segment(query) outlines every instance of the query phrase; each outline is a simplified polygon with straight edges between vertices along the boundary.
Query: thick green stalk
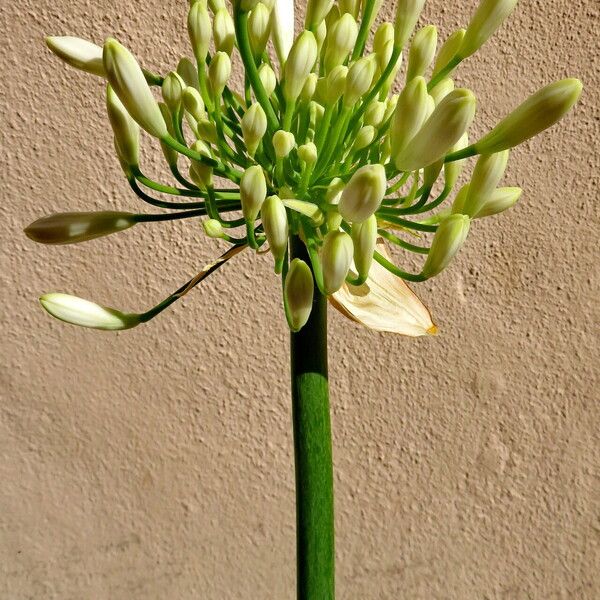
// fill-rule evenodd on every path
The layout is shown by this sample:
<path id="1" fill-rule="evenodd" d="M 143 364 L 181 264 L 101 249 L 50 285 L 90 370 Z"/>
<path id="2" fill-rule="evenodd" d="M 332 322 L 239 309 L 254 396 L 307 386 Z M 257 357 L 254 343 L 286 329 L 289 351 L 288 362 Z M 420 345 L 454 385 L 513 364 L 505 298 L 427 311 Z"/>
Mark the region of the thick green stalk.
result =
<path id="1" fill-rule="evenodd" d="M 311 315 L 307 323 L 299 332 L 291 334 L 291 372 L 296 484 L 297 550 L 297 600 L 334 600 L 334 525 L 332 447 L 328 392 L 327 357 L 327 299 L 316 288 Z M 310 266 L 310 261 L 305 247 L 298 237 L 293 237 L 291 247 L 291 258 L 303 258 Z"/>

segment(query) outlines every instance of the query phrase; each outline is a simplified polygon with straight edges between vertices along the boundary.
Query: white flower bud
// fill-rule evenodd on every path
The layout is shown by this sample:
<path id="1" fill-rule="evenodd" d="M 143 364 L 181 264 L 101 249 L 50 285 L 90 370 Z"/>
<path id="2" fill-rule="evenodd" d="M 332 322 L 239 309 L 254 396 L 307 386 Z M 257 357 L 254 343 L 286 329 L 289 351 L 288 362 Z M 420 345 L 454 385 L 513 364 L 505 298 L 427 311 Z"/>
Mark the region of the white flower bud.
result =
<path id="1" fill-rule="evenodd" d="M 308 164 L 314 164 L 318 158 L 317 153 L 317 149 L 316 145 L 312 141 L 307 143 L 299 146 L 297 152 L 300 160 Z"/>
<path id="2" fill-rule="evenodd" d="M 506 150 L 501 152 L 489 155 L 481 155 L 478 160 L 474 169 L 464 207 L 462 213 L 472 217 L 477 214 L 496 188 L 505 171 L 507 164 L 510 151 Z"/>
<path id="3" fill-rule="evenodd" d="M 374 100 L 369 105 L 365 112 L 364 117 L 364 121 L 365 125 L 370 125 L 377 128 L 383 123 L 387 107 L 385 102 L 382 102 Z"/>
<path id="4" fill-rule="evenodd" d="M 350 223 L 365 221 L 378 209 L 387 189 L 387 182 L 385 170 L 382 164 L 364 165 L 355 171 L 342 193 L 339 205 L 339 212 L 346 221 Z"/>
<path id="5" fill-rule="evenodd" d="M 414 29 L 424 5 L 425 0 L 398 0 L 394 25 L 395 37 L 395 46 L 402 49 L 410 37 Z"/>
<path id="6" fill-rule="evenodd" d="M 473 54 L 490 38 L 512 11 L 517 3 L 517 0 L 482 0 L 471 19 L 459 51 L 460 57 L 464 59 Z"/>
<path id="7" fill-rule="evenodd" d="M 466 159 L 454 161 L 444 163 L 445 188 L 449 189 L 453 189 L 463 169 Z M 451 152 L 455 152 L 463 149 L 467 147 L 469 143 L 466 131 L 456 144 L 452 147 Z"/>
<path id="8" fill-rule="evenodd" d="M 450 214 L 464 214 L 464 207 L 466 199 L 468 194 L 469 188 L 469 184 L 464 184 L 457 193 L 452 205 Z"/>
<path id="9" fill-rule="evenodd" d="M 430 95 L 434 102 L 434 106 L 437 106 L 441 101 L 446 96 L 455 89 L 454 81 L 450 78 L 445 78 L 441 81 L 431 90 Z"/>
<path id="10" fill-rule="evenodd" d="M 446 268 L 463 244 L 467 236 L 470 224 L 470 220 L 468 216 L 460 214 L 453 214 L 443 219 L 440 224 L 435 234 L 425 263 L 421 273 L 424 277 L 429 278 L 439 274 L 442 270 Z"/>
<path id="11" fill-rule="evenodd" d="M 83 242 L 125 230 L 136 224 L 135 215 L 127 212 L 103 211 L 101 212 L 89 212 L 57 213 L 37 220 L 26 227 L 24 231 L 28 238 L 38 243 L 51 244 L 70 244 Z"/>
<path id="12" fill-rule="evenodd" d="M 197 90 L 199 89 L 198 72 L 195 66 L 189 58 L 183 56 L 178 63 L 177 68 L 177 72 L 183 80 L 185 82 L 186 86 L 191 87 Z"/>
<path id="13" fill-rule="evenodd" d="M 310 73 L 306 80 L 299 97 L 302 102 L 307 103 L 310 101 L 315 93 L 318 77 L 316 73 Z"/>
<path id="14" fill-rule="evenodd" d="M 96 44 L 80 38 L 71 36 L 49 36 L 44 39 L 48 47 L 53 53 L 69 65 L 86 72 L 102 77 L 106 75 L 102 57 L 102 48 Z"/>
<path id="15" fill-rule="evenodd" d="M 171 111 L 175 112 L 179 109 L 182 99 L 183 90 L 187 87 L 182 77 L 177 73 L 172 71 L 164 78 L 161 90 L 164 101 Z"/>
<path id="16" fill-rule="evenodd" d="M 317 42 L 318 55 L 321 55 L 322 48 L 326 38 L 327 32 L 327 25 L 325 20 L 323 20 L 316 29 L 315 33 L 315 37 Z"/>
<path id="17" fill-rule="evenodd" d="M 286 314 L 290 329 L 295 332 L 300 330 L 307 322 L 311 314 L 314 292 L 314 282 L 312 273 L 310 267 L 301 259 L 296 258 L 291 261 L 285 281 L 284 288 L 284 292 L 286 307 Z"/>
<path id="18" fill-rule="evenodd" d="M 204 102 L 198 90 L 192 87 L 187 87 L 182 94 L 182 98 L 185 109 L 196 121 L 200 121 L 206 117 Z"/>
<path id="19" fill-rule="evenodd" d="M 198 65 L 204 65 L 208 52 L 211 39 L 212 27 L 210 16 L 207 9 L 206 2 L 199 1 L 192 4 L 188 12 L 187 25 L 191 46 Z"/>
<path id="20" fill-rule="evenodd" d="M 409 81 L 415 77 L 424 75 L 434 58 L 437 45 L 437 29 L 434 25 L 429 25 L 417 31 L 410 46 L 407 71 L 406 80 Z"/>
<path id="21" fill-rule="evenodd" d="M 358 27 L 356 22 L 352 15 L 346 13 L 337 21 L 333 24 L 327 37 L 327 45 L 324 59 L 325 69 L 328 72 L 336 66 L 343 64 L 354 46 L 358 35 Z"/>
<path id="22" fill-rule="evenodd" d="M 275 273 L 281 273 L 286 253 L 288 242 L 288 225 L 286 209 L 279 196 L 274 195 L 268 197 L 261 206 L 261 219 L 270 250 L 275 260 Z"/>
<path id="23" fill-rule="evenodd" d="M 113 89 L 125 107 L 127 111 L 136 122 L 151 135 L 160 139 L 168 135 L 168 131 L 157 103 L 148 85 L 141 69 L 132 54 L 116 40 L 110 38 L 104 43 L 103 60 L 107 77 Z"/>
<path id="24" fill-rule="evenodd" d="M 264 111 L 259 103 L 253 103 L 245 113 L 241 120 L 241 126 L 243 137 L 249 156 L 253 157 L 267 129 L 267 119 Z"/>
<path id="25" fill-rule="evenodd" d="M 120 158 L 124 161 L 131 167 L 137 167 L 139 164 L 139 126 L 131 117 L 109 84 L 107 86 L 106 104 L 109 119 L 115 138 L 115 144 L 118 145 Z"/>
<path id="26" fill-rule="evenodd" d="M 199 161 L 192 160 L 190 166 L 189 173 L 192 180 L 200 189 L 204 189 L 213 185 L 213 168 Z M 191 147 L 192 150 L 197 153 L 205 156 L 210 157 L 210 148 L 201 140 L 197 140 Z"/>
<path id="27" fill-rule="evenodd" d="M 327 16 L 334 3 L 334 0 L 308 0 L 306 14 L 305 25 L 306 29 L 311 29 L 318 26 Z"/>
<path id="28" fill-rule="evenodd" d="M 203 118 L 196 122 L 196 132 L 199 139 L 211 143 L 216 144 L 218 137 L 215 123 L 206 118 Z"/>
<path id="29" fill-rule="evenodd" d="M 371 215 L 368 219 L 361 223 L 353 223 L 351 233 L 354 251 L 353 257 L 356 270 L 360 279 L 367 279 L 372 262 L 378 234 L 377 219 L 375 215 Z"/>
<path id="30" fill-rule="evenodd" d="M 304 31 L 295 41 L 291 49 L 284 67 L 283 93 L 287 102 L 294 102 L 298 97 L 317 59 L 317 43 L 314 34 L 310 31 Z"/>
<path id="31" fill-rule="evenodd" d="M 209 80 L 212 92 L 217 100 L 220 97 L 231 74 L 231 61 L 229 55 L 224 52 L 217 52 L 211 61 L 208 72 Z"/>
<path id="32" fill-rule="evenodd" d="M 388 22 L 384 22 L 379 26 L 374 35 L 373 44 L 373 52 L 376 54 L 387 54 L 390 42 L 393 44 L 394 40 L 394 27 L 392 23 Z"/>
<path id="33" fill-rule="evenodd" d="M 213 13 L 215 14 L 226 7 L 225 0 L 208 0 L 208 5 Z M 191 0 L 191 2 L 189 3 L 191 3 L 197 0 Z"/>
<path id="34" fill-rule="evenodd" d="M 332 231 L 327 233 L 324 239 L 321 255 L 324 291 L 328 295 L 332 294 L 341 288 L 347 275 L 352 261 L 354 249 L 351 237 L 346 233 L 342 231 Z"/>
<path id="35" fill-rule="evenodd" d="M 486 217 L 498 214 L 512 207 L 518 201 L 522 194 L 522 189 L 518 187 L 504 187 L 502 188 L 497 188 L 483 204 L 479 210 L 473 217 L 475 219 Z"/>
<path id="36" fill-rule="evenodd" d="M 240 181 L 240 196 L 242 211 L 244 218 L 247 222 L 254 222 L 259 214 L 262 205 L 265 200 L 267 193 L 266 179 L 262 167 L 255 165 L 246 169 Z"/>
<path id="37" fill-rule="evenodd" d="M 422 126 L 426 118 L 427 108 L 427 85 L 424 77 L 416 77 L 409 81 L 398 98 L 395 110 L 391 124 L 390 136 L 392 157 L 398 156 L 408 143 L 416 134 Z"/>
<path id="38" fill-rule="evenodd" d="M 273 136 L 272 142 L 275 152 L 277 158 L 283 158 L 287 157 L 295 145 L 295 138 L 292 133 L 282 130 L 278 130 Z"/>
<path id="39" fill-rule="evenodd" d="M 346 79 L 346 84 L 344 94 L 344 107 L 351 107 L 370 89 L 377 65 L 374 55 L 370 55 L 359 59 L 350 66 Z"/>
<path id="40" fill-rule="evenodd" d="M 327 212 L 326 217 L 327 231 L 338 231 L 343 220 L 342 216 L 339 213 L 337 207 L 341 198 L 345 185 L 342 179 L 338 178 L 334 178 L 329 184 L 326 193 L 325 198 L 328 204 L 332 207 Z"/>
<path id="41" fill-rule="evenodd" d="M 275 0 L 272 17 L 273 21 L 272 26 L 272 37 L 274 46 L 281 66 L 285 64 L 294 40 L 294 0 Z"/>
<path id="42" fill-rule="evenodd" d="M 339 6 L 339 14 L 350 13 L 356 20 L 360 13 L 361 4 L 361 0 L 339 0 L 338 4 Z M 333 8 L 330 13 L 333 12 Z"/>
<path id="43" fill-rule="evenodd" d="M 267 95 L 269 98 L 275 90 L 277 82 L 276 76 L 272 68 L 267 64 L 263 63 L 258 71 L 259 77 Z"/>
<path id="44" fill-rule="evenodd" d="M 264 51 L 269 38 L 271 27 L 271 12 L 262 2 L 258 2 L 250 14 L 248 20 L 248 33 L 252 49 L 255 56 L 260 56 Z"/>
<path id="45" fill-rule="evenodd" d="M 375 139 L 376 132 L 375 128 L 371 125 L 368 125 L 361 127 L 357 134 L 353 144 L 352 149 L 355 152 L 365 148 Z"/>
<path id="46" fill-rule="evenodd" d="M 301 214 L 311 219 L 316 227 L 323 224 L 324 220 L 324 215 L 317 205 L 311 202 L 289 198 L 283 198 L 282 201 L 285 207 Z"/>
<path id="47" fill-rule="evenodd" d="M 225 7 L 220 9 L 215 13 L 213 21 L 213 37 L 216 50 L 224 52 L 231 56 L 231 54 L 235 45 L 235 31 L 233 21 L 227 9 Z"/>
<path id="48" fill-rule="evenodd" d="M 326 82 L 326 102 L 331 105 L 335 104 L 343 94 L 346 87 L 346 83 L 348 72 L 348 67 L 341 65 L 332 69 L 331 71 L 325 80 Z"/>
<path id="49" fill-rule="evenodd" d="M 452 33 L 442 45 L 435 61 L 432 73 L 432 77 L 444 69 L 457 54 L 463 42 L 466 31 L 465 29 L 458 29 Z"/>
<path id="50" fill-rule="evenodd" d="M 207 237 L 215 239 L 222 239 L 225 234 L 222 226 L 220 222 L 216 219 L 209 219 L 202 221 L 202 226 Z"/>
<path id="51" fill-rule="evenodd" d="M 41 296 L 40 302 L 45 310 L 54 317 L 62 321 L 79 326 L 103 330 L 125 330 L 139 325 L 141 321 L 140 315 L 123 313 L 114 309 L 105 307 L 75 296 L 59 293 L 51 293 Z"/>
<path id="52" fill-rule="evenodd" d="M 577 79 L 567 79 L 550 84 L 531 96 L 497 125 L 494 129 L 474 145 L 478 153 L 492 153 L 511 148 L 520 144 L 555 124 L 570 110 L 580 97 L 582 90 L 582 83 Z"/>
<path id="53" fill-rule="evenodd" d="M 395 162 L 398 169 L 404 171 L 414 171 L 434 163 L 444 156 L 458 141 L 468 128 L 474 117 L 476 105 L 475 96 L 468 90 L 459 88 L 447 95 L 435 109 L 433 113 L 416 134 L 396 157 Z"/>

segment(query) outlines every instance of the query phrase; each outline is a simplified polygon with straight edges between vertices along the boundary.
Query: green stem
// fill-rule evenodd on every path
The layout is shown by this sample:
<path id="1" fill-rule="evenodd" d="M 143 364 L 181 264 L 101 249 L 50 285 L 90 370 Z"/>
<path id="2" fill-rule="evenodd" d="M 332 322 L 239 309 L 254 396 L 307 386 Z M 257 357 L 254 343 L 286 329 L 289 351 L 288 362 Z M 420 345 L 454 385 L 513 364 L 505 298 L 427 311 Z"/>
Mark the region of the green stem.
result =
<path id="1" fill-rule="evenodd" d="M 296 485 L 297 549 L 297 600 L 334 600 L 334 525 L 332 448 L 328 393 L 327 356 L 327 298 L 315 290 L 311 315 L 307 323 L 299 332 L 291 334 L 291 373 Z M 301 258 L 310 264 L 306 248 L 299 238 L 294 236 L 291 242 L 291 258 Z"/>

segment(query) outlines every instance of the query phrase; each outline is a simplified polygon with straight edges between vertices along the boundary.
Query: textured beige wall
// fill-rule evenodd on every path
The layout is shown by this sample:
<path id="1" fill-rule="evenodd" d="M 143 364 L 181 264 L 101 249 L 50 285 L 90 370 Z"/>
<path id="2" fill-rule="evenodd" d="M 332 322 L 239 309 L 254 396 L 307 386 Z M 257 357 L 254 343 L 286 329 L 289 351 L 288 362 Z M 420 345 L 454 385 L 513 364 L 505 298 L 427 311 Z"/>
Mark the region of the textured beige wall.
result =
<path id="1" fill-rule="evenodd" d="M 165 296 L 220 250 L 192 222 L 146 227 L 76 247 L 48 248 L 31 244 L 19 231 L 36 217 L 58 210 L 139 209 L 112 155 L 101 81 L 69 69 L 54 59 L 42 44 L 42 34 L 71 33 L 99 41 L 114 33 L 161 72 L 187 52 L 183 0 L 126 3 L 79 0 L 7 1 L 0 6 L 2 184 L 0 474 L 0 599 L 10 600 L 294 599 L 294 495 L 287 371 L 287 334 L 269 258 L 242 255 L 151 325 L 117 335 L 80 330 L 51 320 L 35 303 L 41 291 L 66 291 L 129 310 L 139 310 Z M 481 101 L 475 128 L 481 133 L 524 96 L 549 81 L 568 75 L 581 77 L 587 87 L 579 106 L 562 125 L 513 153 L 507 183 L 525 188 L 522 201 L 510 214 L 476 223 L 460 259 L 435 281 L 417 286 L 442 330 L 438 337 L 418 341 L 368 332 L 332 314 L 330 347 L 336 488 L 339 599 L 574 600 L 600 598 L 600 418 L 598 406 L 598 214 L 599 124 L 598 4 L 591 0 L 524 0 L 506 28 L 459 72 L 458 82 L 472 86 Z M 464 22 L 475 1 L 429 0 L 423 20 L 439 24 L 442 37 Z"/>

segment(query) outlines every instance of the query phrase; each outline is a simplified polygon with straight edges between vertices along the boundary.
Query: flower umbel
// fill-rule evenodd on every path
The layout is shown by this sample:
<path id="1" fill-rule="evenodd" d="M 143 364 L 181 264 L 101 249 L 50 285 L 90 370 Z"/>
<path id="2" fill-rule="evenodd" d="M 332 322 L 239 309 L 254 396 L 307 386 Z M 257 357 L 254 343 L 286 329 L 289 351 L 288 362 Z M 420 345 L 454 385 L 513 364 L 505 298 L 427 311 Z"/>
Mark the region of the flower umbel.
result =
<path id="1" fill-rule="evenodd" d="M 102 47 L 76 37 L 47 37 L 47 46 L 70 66 L 106 79 L 106 103 L 118 161 L 133 192 L 144 202 L 164 212 L 137 214 L 123 212 L 61 213 L 35 221 L 24 231 L 34 242 L 69 245 L 123 231 L 137 224 L 201 217 L 205 235 L 231 245 L 221 258 L 145 314 L 127 314 L 64 294 L 49 294 L 40 299 L 46 311 L 65 322 L 102 329 L 127 329 L 154 317 L 245 247 L 263 254 L 267 246 L 283 281 L 283 302 L 289 327 L 296 332 L 309 320 L 314 293 L 326 294 L 345 315 L 375 329 L 417 336 L 435 332 L 429 314 L 403 281 L 420 282 L 443 271 L 466 241 L 472 220 L 497 214 L 513 206 L 522 194 L 519 187 L 497 187 L 507 168 L 508 150 L 555 124 L 576 104 L 583 87 L 578 79 L 567 79 L 549 84 L 526 100 L 481 139 L 469 145 L 468 131 L 477 110 L 473 91 L 456 87 L 451 77 L 463 61 L 483 46 L 514 9 L 517 0 L 482 0 L 465 28 L 449 33 L 438 50 L 438 29 L 428 23 L 415 31 L 425 0 L 398 0 L 394 22 L 380 24 L 371 44 L 366 44 L 381 1 L 309 0 L 303 30 L 294 35 L 294 6 L 290 0 L 234 1 L 230 10 L 223 1 L 191 1 L 186 21 L 193 59 L 184 56 L 164 77 L 142 68 L 128 49 L 110 37 Z M 139 140 L 144 131 L 160 144 L 174 182 L 158 182 L 144 175 Z M 382 238 L 406 251 L 425 256 L 421 271 L 411 273 L 396 266 L 382 244 Z M 290 259 L 290 237 L 306 246 L 306 260 Z M 466 160 L 479 154 L 470 182 L 464 183 Z M 230 75 L 242 66 L 245 84 L 237 90 Z M 400 69 L 403 50 L 409 56 L 405 70 Z M 403 79 L 398 96 L 391 91 Z M 431 242 L 415 241 L 431 235 Z M 216 188 L 218 180 L 231 182 Z"/>

